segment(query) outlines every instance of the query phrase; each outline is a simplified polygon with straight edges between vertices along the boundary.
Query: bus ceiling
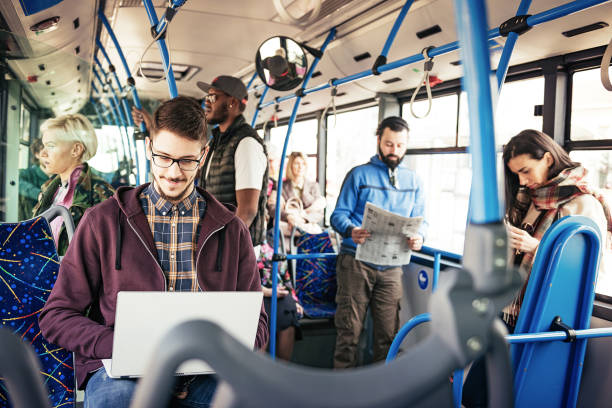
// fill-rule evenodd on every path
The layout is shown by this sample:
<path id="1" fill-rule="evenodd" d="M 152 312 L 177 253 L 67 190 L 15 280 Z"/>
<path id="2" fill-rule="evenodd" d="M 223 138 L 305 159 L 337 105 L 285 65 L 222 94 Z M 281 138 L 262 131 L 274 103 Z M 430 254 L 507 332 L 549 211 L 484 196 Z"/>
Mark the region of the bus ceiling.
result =
<path id="1" fill-rule="evenodd" d="M 404 0 L 368 0 L 360 1 L 336 0 L 280 2 L 276 0 L 253 1 L 236 6 L 231 2 L 185 1 L 167 26 L 166 38 L 178 93 L 201 98 L 202 94 L 195 85 L 197 81 L 208 81 L 221 74 L 236 75 L 248 83 L 256 70 L 255 55 L 258 48 L 265 40 L 275 36 L 285 36 L 312 48 L 319 48 L 331 28 L 336 26 L 337 32 L 308 85 L 316 88 L 332 79 L 371 69 L 389 33 L 389 29 L 405 4 Z M 110 68 L 95 44 L 98 38 L 114 64 L 120 83 L 125 86 L 127 81 L 116 47 L 97 15 L 98 9 L 106 16 L 118 39 L 140 95 L 148 99 L 166 99 L 170 95 L 164 82 L 150 82 L 136 72 L 140 60 L 149 67 L 147 73 L 165 71 L 155 45 L 142 54 L 152 39 L 150 22 L 142 0 L 50 0 L 38 1 L 12 0 L 0 2 L 0 13 L 8 50 L 2 53 L 8 67 L 25 86 L 38 105 L 59 114 L 79 111 L 91 98 L 95 52 L 106 71 Z M 607 44 L 609 40 L 609 29 L 581 30 L 586 27 L 606 28 L 607 17 L 612 16 L 612 3 L 608 2 L 566 17 L 555 24 L 543 24 L 521 36 L 510 60 L 511 66 Z M 393 61 L 419 53 L 427 47 L 443 45 L 457 40 L 452 0 L 415 0 L 388 51 L 387 60 Z M 334 103 L 342 105 L 375 98 L 379 93 L 392 94 L 416 87 L 423 74 L 423 64 L 419 63 L 406 66 L 342 86 Z M 430 75 L 442 83 L 462 77 L 459 53 L 455 51 L 437 57 Z M 516 2 L 487 0 L 489 22 L 494 28 L 516 14 Z M 330 92 L 317 92 L 306 96 L 300 114 L 323 110 L 330 102 Z M 528 13 L 535 14 L 568 3 L 568 0 L 533 0 Z M 252 118 L 262 87 L 261 79 L 253 81 L 246 116 Z M 490 42 L 492 69 L 497 68 L 505 38 L 500 38 Z M 157 16 L 164 16 L 167 0 L 152 0 Z M 295 91 L 271 89 L 265 98 L 269 101 Z M 273 106 L 259 115 L 258 124 L 264 123 L 273 112 Z M 285 117 L 293 103 L 287 100 L 280 105 Z M 279 12 L 278 3 L 289 4 L 284 12 Z M 315 58 L 306 51 L 308 65 Z"/>

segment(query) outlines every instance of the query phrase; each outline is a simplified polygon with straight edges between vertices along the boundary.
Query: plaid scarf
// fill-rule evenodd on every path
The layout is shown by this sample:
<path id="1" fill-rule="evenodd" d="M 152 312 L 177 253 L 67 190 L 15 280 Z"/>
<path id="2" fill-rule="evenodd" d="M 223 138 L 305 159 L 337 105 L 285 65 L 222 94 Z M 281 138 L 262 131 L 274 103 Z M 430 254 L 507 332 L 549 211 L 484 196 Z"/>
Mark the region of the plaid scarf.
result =
<path id="1" fill-rule="evenodd" d="M 519 188 L 513 207 L 508 210 L 508 217 L 511 224 L 526 231 L 535 238 L 541 240 L 544 234 L 560 216 L 560 211 L 564 204 L 583 194 L 589 194 L 593 196 L 601 203 L 607 222 L 608 231 L 602 231 L 603 239 L 607 240 L 604 247 L 608 247 L 612 241 L 609 236 L 612 229 L 612 217 L 610 209 L 603 196 L 599 191 L 591 188 L 586 181 L 587 170 L 581 166 L 565 169 L 557 176 L 535 190 L 530 190 L 526 188 Z M 510 305 L 504 309 L 504 319 L 510 326 L 515 326 L 526 289 L 534 258 L 535 253 L 524 253 L 520 263 L 519 269 L 526 274 L 526 279 L 520 292 Z M 532 203 L 539 213 L 532 225 L 523 221 Z"/>

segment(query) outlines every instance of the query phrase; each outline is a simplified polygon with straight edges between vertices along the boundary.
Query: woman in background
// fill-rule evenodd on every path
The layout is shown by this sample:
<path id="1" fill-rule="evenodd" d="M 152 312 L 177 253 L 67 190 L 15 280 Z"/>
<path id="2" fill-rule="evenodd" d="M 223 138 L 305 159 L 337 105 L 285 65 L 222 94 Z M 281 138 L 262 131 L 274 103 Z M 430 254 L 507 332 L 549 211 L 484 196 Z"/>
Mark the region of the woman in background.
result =
<path id="1" fill-rule="evenodd" d="M 602 248 L 606 249 L 610 243 L 609 233 L 612 229 L 612 219 L 609 208 L 602 195 L 590 186 L 586 181 L 587 171 L 580 163 L 573 162 L 565 150 L 549 136 L 536 130 L 524 130 L 510 140 L 503 150 L 506 202 L 506 217 L 511 253 L 508 262 L 518 267 L 527 277 L 521 289 L 510 305 L 504 308 L 502 317 L 510 333 L 514 332 L 534 261 L 540 241 L 545 233 L 555 221 L 569 215 L 581 215 L 591 218 L 599 228 L 602 235 Z M 488 402 L 486 372 L 483 357 L 474 362 L 468 374 L 463 390 L 462 404 L 467 408 L 486 407 Z M 599 268 L 603 270 L 601 261 Z"/>
<path id="2" fill-rule="evenodd" d="M 33 157 L 32 164 L 28 169 L 19 169 L 19 220 L 25 220 L 31 218 L 33 214 L 33 209 L 37 204 L 39 195 L 41 191 L 41 186 L 48 180 L 50 175 L 44 166 L 40 161 L 40 154 L 44 146 L 41 139 L 37 138 L 32 141 L 30 145 L 30 149 L 31 157 Z"/>
<path id="3" fill-rule="evenodd" d="M 286 236 L 290 235 L 292 229 L 295 227 L 309 233 L 321 233 L 322 231 L 318 224 L 323 220 L 326 201 L 321 194 L 319 187 L 316 181 L 306 180 L 307 168 L 306 156 L 300 152 L 293 152 L 288 156 L 287 169 L 287 179 L 283 181 L 281 205 L 281 228 Z"/>
<path id="4" fill-rule="evenodd" d="M 52 206 L 60 205 L 68 208 L 72 216 L 75 226 L 77 226 L 86 209 L 95 205 L 112 196 L 113 190 L 111 186 L 102 179 L 92 174 L 92 170 L 86 162 L 96 154 L 98 144 L 94 128 L 87 118 L 80 114 L 72 114 L 49 119 L 44 122 L 41 127 L 42 139 L 44 147 L 40 155 L 40 160 L 46 169 L 48 173 L 55 175 L 42 186 L 38 203 L 33 211 L 35 216 L 39 215 Z M 68 238 L 62 220 L 59 216 L 51 222 L 51 229 L 60 255 L 64 254 L 68 246 Z"/>

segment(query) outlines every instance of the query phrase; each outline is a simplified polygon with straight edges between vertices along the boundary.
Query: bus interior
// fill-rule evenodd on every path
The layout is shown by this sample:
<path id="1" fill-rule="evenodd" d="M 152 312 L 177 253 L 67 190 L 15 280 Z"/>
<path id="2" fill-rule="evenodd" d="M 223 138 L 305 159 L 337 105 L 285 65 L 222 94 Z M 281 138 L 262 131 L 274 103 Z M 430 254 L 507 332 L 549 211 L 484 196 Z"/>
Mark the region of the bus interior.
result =
<path id="1" fill-rule="evenodd" d="M 476 226 L 499 220 L 489 203 L 503 203 L 502 147 L 523 129 L 535 129 L 548 134 L 589 171 L 589 180 L 612 204 L 612 94 L 602 85 L 602 71 L 608 71 L 612 33 L 612 1 L 599 0 L 455 0 L 240 0 L 223 2 L 206 0 L 2 0 L 0 10 L 0 223 L 15 223 L 32 217 L 20 212 L 20 171 L 36 163 L 29 146 L 40 137 L 40 125 L 48 118 L 71 113 L 83 113 L 95 126 L 99 150 L 87 163 L 113 186 L 142 184 L 151 181 L 144 139 L 147 131 L 134 125 L 129 109 L 134 105 L 152 112 L 163 101 L 182 94 L 203 101 L 206 94 L 195 85 L 226 74 L 240 78 L 248 88 L 248 101 L 244 116 L 265 142 L 276 178 L 283 178 L 286 155 L 297 150 L 305 154 L 309 179 L 316 181 L 327 202 L 322 227 L 331 232 L 330 217 L 346 174 L 376 153 L 375 128 L 385 116 L 402 116 L 411 126 L 405 160 L 426 186 L 426 218 L 430 228 L 424 245 L 403 268 L 400 326 L 422 316 L 397 347 L 402 352 L 396 363 L 372 364 L 372 321 L 368 318 L 359 346 L 359 369 L 347 375 L 331 369 L 335 338 L 334 317 L 301 319 L 303 338 L 296 342 L 290 365 L 240 349 L 232 357 L 211 345 L 212 363 L 237 397 L 217 406 L 262 406 L 268 400 L 255 394 L 279 389 L 298 406 L 458 406 L 456 386 L 445 377 L 426 382 L 419 373 L 441 368 L 431 338 L 454 349 L 454 339 L 463 328 L 459 310 L 452 330 L 435 323 L 452 291 L 462 286 L 456 270 L 487 268 L 493 243 Z M 564 406 L 608 407 L 612 377 L 612 331 L 612 289 L 612 250 L 602 242 L 601 264 L 585 329 L 602 329 L 598 337 L 581 340 L 586 345 L 576 384 L 565 384 L 548 392 L 560 394 Z M 297 83 L 286 84 L 261 67 L 282 46 L 298 61 Z M 146 376 L 134 406 L 154 406 L 156 388 L 162 392 L 166 383 Z M 540 400 L 515 400 L 504 393 L 503 406 L 550 406 Z M 5 313 L 9 303 L 0 297 L 2 326 L 16 332 L 12 318 Z M 248 385 L 237 373 L 242 369 L 249 373 L 270 373 Z M 485 65 L 466 50 L 479 47 L 488 53 Z M 466 71 L 490 67 L 486 77 L 467 78 Z M 1 285 L 14 286 L 0 259 Z M 466 36 L 472 26 L 482 27 L 483 38 Z M 472 121 L 490 117 L 490 133 Z M 0 385 L 0 406 L 7 406 L 7 387 Z M 470 10 L 481 4 L 485 14 L 475 17 Z M 491 99 L 471 97 L 486 88 Z M 531 18 L 531 25 L 512 18 L 518 15 Z M 509 22 L 514 26 L 502 36 L 500 27 Z M 282 251 L 276 230 L 274 253 Z M 484 147 L 478 141 L 489 135 L 493 138 Z M 489 167 L 477 158 L 489 154 Z M 495 195 L 483 189 L 483 183 L 494 188 Z M 292 262 L 279 258 L 274 267 Z M 473 279 L 484 286 L 487 276 Z M 474 356 L 463 353 L 466 363 Z M 83 395 L 76 394 L 77 407 Z"/>

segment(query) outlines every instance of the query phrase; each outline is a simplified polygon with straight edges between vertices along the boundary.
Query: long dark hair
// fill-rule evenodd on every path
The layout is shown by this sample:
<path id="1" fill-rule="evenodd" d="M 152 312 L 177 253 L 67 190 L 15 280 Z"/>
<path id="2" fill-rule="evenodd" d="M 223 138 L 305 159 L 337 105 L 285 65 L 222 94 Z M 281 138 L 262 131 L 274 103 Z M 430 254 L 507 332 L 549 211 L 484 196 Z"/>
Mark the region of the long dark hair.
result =
<path id="1" fill-rule="evenodd" d="M 505 181 L 505 190 L 506 214 L 513 205 L 520 185 L 518 175 L 514 174 L 508 167 L 508 163 L 512 158 L 525 154 L 529 155 L 531 159 L 541 160 L 546 152 L 550 153 L 554 162 L 550 167 L 548 173 L 548 180 L 554 178 L 564 169 L 580 166 L 579 162 L 573 162 L 566 151 L 554 141 L 552 137 L 533 129 L 530 129 L 522 131 L 511 139 L 504 147 L 503 152 L 504 171 Z"/>

